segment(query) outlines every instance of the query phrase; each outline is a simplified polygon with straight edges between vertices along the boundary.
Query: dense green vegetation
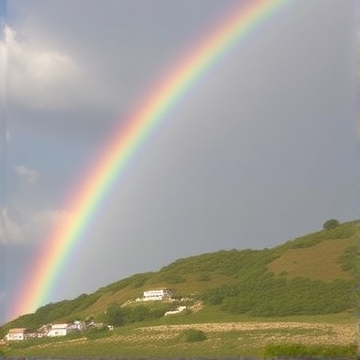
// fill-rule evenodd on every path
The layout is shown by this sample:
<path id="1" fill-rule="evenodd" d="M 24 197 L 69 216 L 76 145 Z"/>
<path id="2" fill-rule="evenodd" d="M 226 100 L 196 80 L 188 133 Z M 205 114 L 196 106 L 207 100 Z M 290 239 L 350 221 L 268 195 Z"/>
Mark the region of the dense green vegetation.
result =
<path id="1" fill-rule="evenodd" d="M 266 347 L 265 351 L 265 355 L 267 358 L 282 357 L 319 357 L 324 358 L 351 359 L 355 359 L 357 355 L 357 348 L 356 344 L 342 345 L 317 345 L 295 344 L 271 344 Z"/>
<path id="2" fill-rule="evenodd" d="M 220 287 L 206 291 L 200 297 L 207 305 L 221 305 L 221 309 L 233 313 L 248 313 L 252 316 L 258 317 L 275 316 L 302 315 L 308 315 L 338 313 L 355 306 L 356 302 L 355 291 L 354 291 L 356 284 L 354 281 L 337 280 L 331 283 L 303 278 L 296 278 L 289 280 L 266 273 L 261 274 L 256 274 L 240 281 L 235 285 L 224 285 Z"/>
<path id="3" fill-rule="evenodd" d="M 133 306 L 122 307 L 118 304 L 115 303 L 110 305 L 103 316 L 103 321 L 109 325 L 118 326 L 122 326 L 128 324 L 150 320 L 157 319 L 163 317 L 165 312 L 171 310 L 174 304 L 164 303 L 160 303 L 160 306 L 153 308 L 143 305 L 139 305 Z"/>

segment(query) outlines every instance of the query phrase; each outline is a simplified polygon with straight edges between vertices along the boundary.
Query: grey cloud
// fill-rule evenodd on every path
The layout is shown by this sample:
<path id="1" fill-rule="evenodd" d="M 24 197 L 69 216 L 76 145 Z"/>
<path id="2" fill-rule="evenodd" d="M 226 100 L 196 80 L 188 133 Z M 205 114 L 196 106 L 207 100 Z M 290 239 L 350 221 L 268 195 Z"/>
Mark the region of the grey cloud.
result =
<path id="1" fill-rule="evenodd" d="M 32 170 L 21 164 L 14 167 L 16 173 L 28 183 L 34 183 L 37 179 L 39 175 L 37 171 Z"/>
<path id="2" fill-rule="evenodd" d="M 128 164 L 114 179 L 107 196 L 102 198 L 78 243 L 79 252 L 68 258 L 69 270 L 80 269 L 72 275 L 73 282 L 62 281 L 51 296 L 54 301 L 88 291 L 136 272 L 155 270 L 176 258 L 219 249 L 270 246 L 319 229 L 328 217 L 345 221 L 358 216 L 358 169 L 356 128 L 357 108 L 353 26 L 353 3 L 335 0 L 303 0 L 290 2 L 288 7 L 259 27 L 248 37 L 236 43 L 199 81 L 195 81 L 164 117 L 162 121 L 131 156 Z M 207 35 L 207 31 L 239 1 L 186 0 L 174 1 L 76 1 L 12 0 L 11 27 L 17 30 L 19 44 L 36 43 L 36 49 L 67 55 L 87 76 L 82 82 L 69 81 L 75 106 L 60 110 L 32 108 L 9 99 L 9 130 L 11 134 L 7 159 L 10 169 L 7 216 L 25 238 L 35 224 L 52 223 L 54 209 L 66 209 L 76 190 L 75 185 L 87 180 L 86 173 L 106 146 L 117 125 L 127 120 L 126 116 L 169 68 L 186 55 L 194 42 Z M 17 188 L 13 166 L 30 163 L 41 175 L 32 195 Z M 100 254 L 106 261 L 91 283 L 86 281 L 86 274 Z M 9 211 L 10 204 L 20 210 L 21 220 Z M 65 269 L 62 279 L 68 279 Z M 39 240 L 45 232 L 38 232 Z M 132 261 L 135 253 L 138 261 Z"/>

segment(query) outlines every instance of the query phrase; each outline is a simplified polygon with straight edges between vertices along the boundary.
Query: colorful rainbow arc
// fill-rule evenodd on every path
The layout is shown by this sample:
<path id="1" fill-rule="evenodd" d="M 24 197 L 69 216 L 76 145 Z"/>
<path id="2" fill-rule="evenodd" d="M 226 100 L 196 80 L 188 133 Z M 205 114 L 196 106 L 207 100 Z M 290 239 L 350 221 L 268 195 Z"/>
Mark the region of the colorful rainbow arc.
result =
<path id="1" fill-rule="evenodd" d="M 101 200 L 109 190 L 113 182 L 126 167 L 139 147 L 155 128 L 164 120 L 165 116 L 193 84 L 206 72 L 236 43 L 243 39 L 273 14 L 294 0 L 252 0 L 246 2 L 235 11 L 190 52 L 183 59 L 164 80 L 159 82 L 158 87 L 138 105 L 137 109 L 128 119 L 125 126 L 116 135 L 102 154 L 96 164 L 86 176 L 71 198 L 69 209 L 72 216 L 61 226 L 55 229 L 42 251 L 38 256 L 29 277 L 23 284 L 10 315 L 12 317 L 33 311 L 39 306 L 47 301 L 60 275 L 64 264 L 94 215 Z"/>

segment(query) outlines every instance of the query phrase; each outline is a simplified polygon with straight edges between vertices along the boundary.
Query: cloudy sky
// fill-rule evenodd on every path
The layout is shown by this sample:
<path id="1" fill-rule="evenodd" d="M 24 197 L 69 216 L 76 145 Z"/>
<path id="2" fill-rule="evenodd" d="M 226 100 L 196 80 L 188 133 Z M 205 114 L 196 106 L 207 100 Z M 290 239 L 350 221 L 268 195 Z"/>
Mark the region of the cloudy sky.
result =
<path id="1" fill-rule="evenodd" d="M 82 241 L 64 267 L 61 282 L 48 301 L 58 301 L 93 291 L 102 286 L 135 273 L 156 270 L 179 258 L 218 250 L 271 247 L 301 235 L 321 229 L 324 222 L 330 218 L 346 221 L 359 218 L 359 157 L 357 153 L 356 0 L 293 0 L 243 41 L 237 43 L 189 89 L 188 93 L 167 115 L 159 128 L 147 139 L 126 170 L 115 182 L 83 235 Z M 0 167 L 0 325 L 8 316 L 7 309 L 34 268 L 34 262 L 55 225 L 72 213 L 66 205 L 75 187 L 105 147 L 112 133 L 140 103 L 143 98 L 175 63 L 179 62 L 198 42 L 229 17 L 235 7 L 252 0 L 3 0 L 0 4 Z"/>

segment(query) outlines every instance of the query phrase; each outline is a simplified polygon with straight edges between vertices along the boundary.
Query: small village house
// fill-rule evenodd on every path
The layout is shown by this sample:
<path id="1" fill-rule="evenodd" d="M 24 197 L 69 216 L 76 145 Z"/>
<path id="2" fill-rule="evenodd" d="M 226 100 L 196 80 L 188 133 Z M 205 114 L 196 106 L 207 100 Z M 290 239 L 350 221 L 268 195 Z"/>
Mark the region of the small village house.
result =
<path id="1" fill-rule="evenodd" d="M 85 322 L 79 321 L 74 321 L 74 323 L 73 324 L 69 324 L 68 327 L 69 330 L 75 330 L 73 331 L 80 330 L 78 331 L 85 330 L 86 327 Z"/>
<path id="2" fill-rule="evenodd" d="M 64 323 L 65 324 L 53 324 L 47 334 L 48 338 L 49 337 L 66 336 L 67 335 L 71 332 L 75 330 L 68 326 L 68 324 Z"/>
<path id="3" fill-rule="evenodd" d="M 45 324 L 47 325 L 42 325 L 41 327 L 37 329 L 38 335 L 38 337 L 42 337 L 46 335 L 51 329 L 52 324 Z"/>
<path id="4" fill-rule="evenodd" d="M 149 301 L 160 300 L 171 299 L 173 295 L 173 292 L 169 289 L 160 289 L 156 290 L 143 291 L 143 296 L 142 298 L 138 298 L 137 301 Z"/>
<path id="5" fill-rule="evenodd" d="M 29 330 L 25 328 L 12 328 L 14 329 L 10 329 L 8 333 L 5 337 L 6 340 L 9 341 L 17 341 L 26 340 L 29 333 Z"/>

